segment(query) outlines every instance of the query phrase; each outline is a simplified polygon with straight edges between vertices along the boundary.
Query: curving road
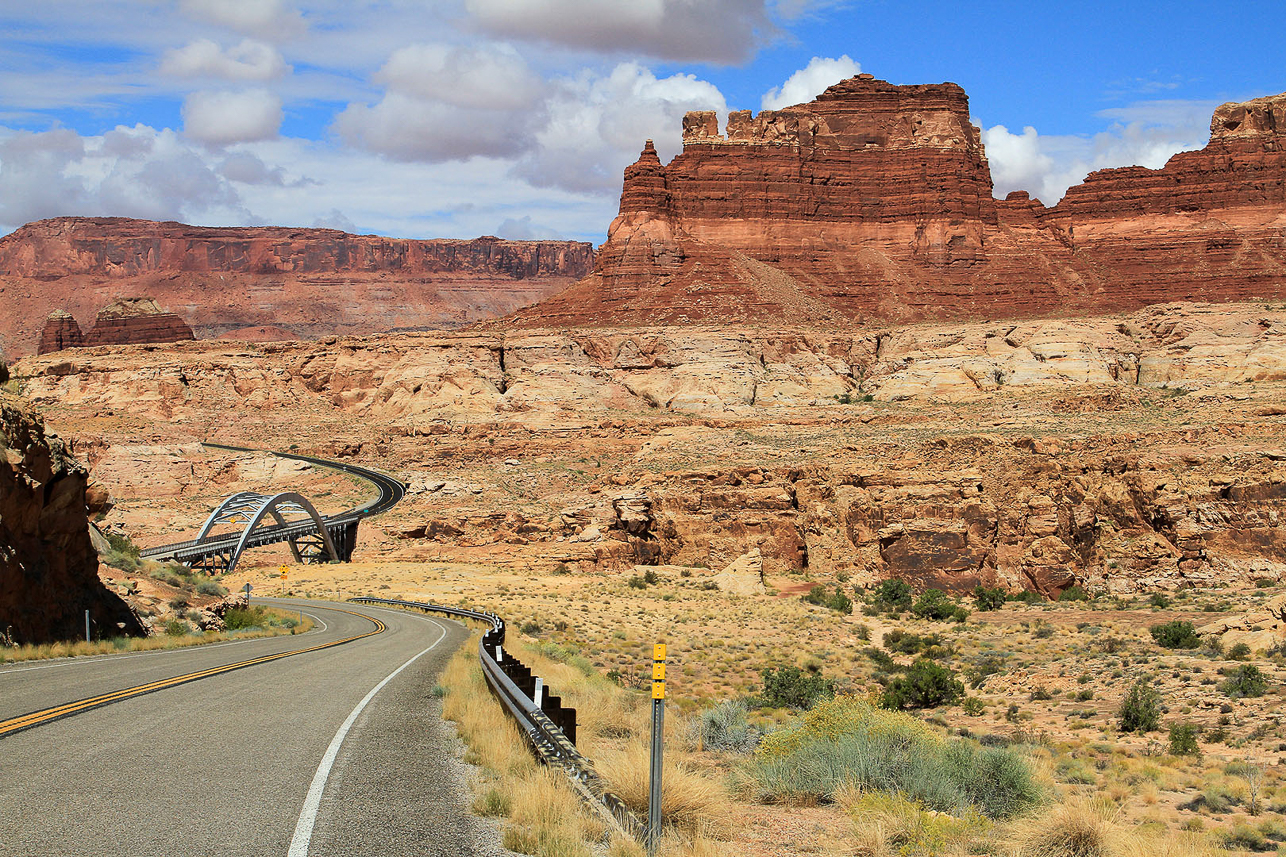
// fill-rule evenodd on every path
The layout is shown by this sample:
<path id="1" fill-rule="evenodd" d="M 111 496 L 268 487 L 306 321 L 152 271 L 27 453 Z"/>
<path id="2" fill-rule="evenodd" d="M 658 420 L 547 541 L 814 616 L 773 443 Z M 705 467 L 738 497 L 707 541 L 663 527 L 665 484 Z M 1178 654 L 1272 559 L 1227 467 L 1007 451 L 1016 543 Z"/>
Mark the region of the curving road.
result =
<path id="1" fill-rule="evenodd" d="M 405 497 L 406 485 L 397 479 L 369 468 L 290 453 L 272 452 L 274 456 L 306 462 L 320 467 L 337 470 L 356 476 L 372 483 L 380 493 L 377 499 L 361 507 L 321 518 L 326 526 L 349 524 L 388 511 Z M 236 546 L 241 537 L 240 531 L 209 536 L 203 541 L 193 540 L 141 550 L 141 556 L 151 559 L 171 559 L 181 562 L 189 562 L 195 558 L 223 550 L 230 550 Z M 247 548 L 283 542 L 291 538 L 312 533 L 317 530 L 311 520 L 281 525 L 258 526 Z M 206 442 L 202 446 L 238 452 L 266 452 L 253 449 Z"/>
<path id="2" fill-rule="evenodd" d="M 107 692 L 352 637 L 359 639 L 214 675 L 85 711 L 0 737 L 0 855 L 314 855 L 385 854 L 502 855 L 493 827 L 468 815 L 468 780 L 456 758 L 457 743 L 431 692 L 442 664 L 467 636 L 465 628 L 448 620 L 371 607 L 288 600 L 279 606 L 303 610 L 318 619 L 317 629 L 305 635 L 236 642 L 189 649 L 15 665 L 0 668 L 0 721 Z"/>

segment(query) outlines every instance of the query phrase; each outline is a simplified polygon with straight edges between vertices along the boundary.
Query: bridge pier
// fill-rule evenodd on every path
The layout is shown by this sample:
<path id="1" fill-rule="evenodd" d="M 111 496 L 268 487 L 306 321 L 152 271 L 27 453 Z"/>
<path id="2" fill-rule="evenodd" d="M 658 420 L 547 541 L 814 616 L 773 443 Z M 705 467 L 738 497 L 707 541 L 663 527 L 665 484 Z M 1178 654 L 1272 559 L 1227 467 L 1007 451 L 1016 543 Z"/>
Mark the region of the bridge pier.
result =
<path id="1" fill-rule="evenodd" d="M 353 551 L 356 545 L 359 521 L 354 520 L 330 529 L 331 538 L 340 560 L 344 562 L 351 562 Z"/>

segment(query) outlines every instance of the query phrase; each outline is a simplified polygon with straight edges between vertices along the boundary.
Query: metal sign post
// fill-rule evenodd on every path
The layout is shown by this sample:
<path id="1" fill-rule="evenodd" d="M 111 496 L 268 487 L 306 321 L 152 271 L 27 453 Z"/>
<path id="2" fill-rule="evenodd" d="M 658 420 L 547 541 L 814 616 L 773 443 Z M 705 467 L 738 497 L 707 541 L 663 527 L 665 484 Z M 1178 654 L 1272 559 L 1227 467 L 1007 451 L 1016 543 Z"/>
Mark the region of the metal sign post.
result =
<path id="1" fill-rule="evenodd" d="M 246 598 L 247 607 L 249 606 L 252 587 L 250 583 L 246 583 L 243 590 Z"/>
<path id="2" fill-rule="evenodd" d="M 665 644 L 655 644 L 654 649 L 652 694 L 652 731 L 648 826 L 647 833 L 647 848 L 649 855 L 655 856 L 660 843 L 661 834 L 662 770 L 665 685 L 665 666 L 666 648 Z"/>
<path id="3" fill-rule="evenodd" d="M 84 612 L 85 616 L 85 637 L 87 643 L 91 642 L 90 616 L 90 612 L 87 608 Z"/>

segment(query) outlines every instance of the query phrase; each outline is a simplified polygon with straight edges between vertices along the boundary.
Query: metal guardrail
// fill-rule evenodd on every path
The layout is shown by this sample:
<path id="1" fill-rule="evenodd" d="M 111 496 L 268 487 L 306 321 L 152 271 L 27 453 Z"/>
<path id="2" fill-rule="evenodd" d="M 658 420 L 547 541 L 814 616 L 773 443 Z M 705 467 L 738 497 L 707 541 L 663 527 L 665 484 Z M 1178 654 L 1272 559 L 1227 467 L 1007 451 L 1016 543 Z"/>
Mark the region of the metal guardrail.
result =
<path id="1" fill-rule="evenodd" d="M 577 750 L 573 742 L 553 720 L 507 673 L 502 662 L 522 664 L 503 650 L 505 635 L 505 621 L 496 614 L 428 603 L 368 597 L 354 597 L 347 600 L 357 603 L 411 608 L 485 622 L 492 625 L 479 642 L 479 660 L 488 686 L 524 736 L 536 755 L 543 763 L 563 769 L 582 799 L 620 833 L 642 842 L 646 827 L 616 794 L 611 793 L 593 768 L 592 763 Z"/>

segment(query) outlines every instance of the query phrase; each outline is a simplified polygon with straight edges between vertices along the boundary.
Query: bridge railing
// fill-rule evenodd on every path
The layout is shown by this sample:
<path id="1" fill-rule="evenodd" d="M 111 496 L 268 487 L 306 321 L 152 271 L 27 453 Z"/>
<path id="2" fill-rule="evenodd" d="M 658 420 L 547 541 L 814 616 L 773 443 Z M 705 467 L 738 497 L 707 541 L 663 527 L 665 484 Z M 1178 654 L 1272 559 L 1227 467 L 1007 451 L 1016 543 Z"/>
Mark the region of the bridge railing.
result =
<path id="1" fill-rule="evenodd" d="M 539 705 L 529 692 L 535 677 L 517 658 L 504 650 L 505 622 L 496 614 L 428 603 L 366 597 L 355 597 L 348 600 L 357 603 L 410 608 L 488 623 L 492 627 L 482 635 L 479 645 L 479 658 L 485 680 L 502 707 L 519 728 L 533 752 L 544 763 L 564 770 L 583 801 L 598 813 L 612 827 L 622 834 L 641 841 L 645 827 L 619 797 L 609 791 L 588 760 L 575 747 L 574 710 L 562 708 L 557 697 L 549 699 L 547 686 Z M 572 711 L 570 736 L 553 717 L 563 718 L 566 711 Z M 516 674 L 524 686 L 513 679 Z"/>

